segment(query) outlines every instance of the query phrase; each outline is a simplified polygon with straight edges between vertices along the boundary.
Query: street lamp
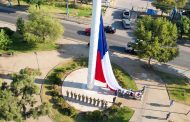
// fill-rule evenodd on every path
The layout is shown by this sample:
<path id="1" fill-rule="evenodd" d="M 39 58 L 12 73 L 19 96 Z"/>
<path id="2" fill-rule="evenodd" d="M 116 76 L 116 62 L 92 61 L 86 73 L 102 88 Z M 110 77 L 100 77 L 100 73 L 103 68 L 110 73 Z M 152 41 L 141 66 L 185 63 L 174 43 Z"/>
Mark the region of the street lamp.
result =
<path id="1" fill-rule="evenodd" d="M 69 15 L 69 2 L 70 1 L 66 0 L 66 8 L 67 18 Z"/>
<path id="2" fill-rule="evenodd" d="M 36 57 L 36 62 L 38 66 L 38 70 L 40 70 L 39 62 L 38 59 L 37 52 L 34 52 L 34 53 Z"/>

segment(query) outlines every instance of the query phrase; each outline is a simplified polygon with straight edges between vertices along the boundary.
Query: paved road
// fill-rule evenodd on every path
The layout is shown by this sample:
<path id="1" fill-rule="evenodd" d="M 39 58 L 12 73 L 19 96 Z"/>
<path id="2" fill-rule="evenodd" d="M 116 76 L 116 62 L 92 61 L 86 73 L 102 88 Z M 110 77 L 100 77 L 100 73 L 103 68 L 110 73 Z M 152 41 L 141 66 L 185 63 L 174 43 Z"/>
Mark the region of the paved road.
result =
<path id="1" fill-rule="evenodd" d="M 110 15 L 114 17 L 112 21 L 107 21 L 105 22 L 108 24 L 112 23 L 113 27 L 114 25 L 117 29 L 117 30 L 116 34 L 112 35 L 111 34 L 107 34 L 107 38 L 110 49 L 113 49 L 122 52 L 124 52 L 124 48 L 128 41 L 129 42 L 132 38 L 133 40 L 132 32 L 130 31 L 123 31 L 121 23 L 119 20 L 121 11 L 116 9 L 115 12 Z M 84 35 L 84 30 L 86 26 L 82 25 L 83 24 L 78 24 L 66 21 L 62 21 L 63 26 L 65 27 L 65 31 L 64 36 L 65 37 L 76 39 L 78 39 L 86 42 L 89 41 L 89 37 Z M 188 48 L 180 47 L 180 55 L 174 60 L 169 63 L 174 64 L 180 66 L 185 67 L 190 69 L 190 52 Z M 16 22 L 17 17 L 23 17 L 25 20 L 27 17 L 27 15 L 19 12 L 14 12 L 0 9 L 0 19 L 1 21 L 5 21 L 10 23 L 15 24 Z M 112 22 L 113 20 L 114 21 L 113 24 Z"/>

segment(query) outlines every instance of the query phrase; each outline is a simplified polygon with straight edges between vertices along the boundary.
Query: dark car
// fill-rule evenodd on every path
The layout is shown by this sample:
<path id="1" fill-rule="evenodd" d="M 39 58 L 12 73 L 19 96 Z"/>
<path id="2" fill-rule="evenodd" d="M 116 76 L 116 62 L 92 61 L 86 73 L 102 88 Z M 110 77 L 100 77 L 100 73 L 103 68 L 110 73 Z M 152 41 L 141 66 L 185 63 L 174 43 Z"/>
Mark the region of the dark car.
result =
<path id="1" fill-rule="evenodd" d="M 110 26 L 106 26 L 105 25 L 104 30 L 106 33 L 114 34 L 116 31 L 116 29 L 114 27 Z M 88 36 L 90 36 L 91 28 L 86 28 L 85 30 L 85 34 Z"/>
<path id="2" fill-rule="evenodd" d="M 111 33 L 112 34 L 116 32 L 116 28 L 115 28 L 111 26 L 106 26 L 105 25 L 104 30 L 106 33 Z"/>

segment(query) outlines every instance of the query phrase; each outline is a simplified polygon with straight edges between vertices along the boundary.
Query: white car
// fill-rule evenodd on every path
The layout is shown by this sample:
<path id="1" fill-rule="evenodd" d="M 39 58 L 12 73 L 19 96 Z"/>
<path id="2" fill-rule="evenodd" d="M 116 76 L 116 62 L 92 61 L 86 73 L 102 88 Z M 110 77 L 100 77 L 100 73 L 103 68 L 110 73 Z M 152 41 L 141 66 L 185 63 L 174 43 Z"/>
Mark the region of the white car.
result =
<path id="1" fill-rule="evenodd" d="M 127 29 L 131 29 L 131 21 L 128 19 L 122 19 L 122 23 L 124 28 Z"/>
<path id="2" fill-rule="evenodd" d="M 130 13 L 131 15 L 130 10 L 126 9 L 124 10 L 123 11 L 122 16 L 124 17 L 122 18 L 129 19 L 130 19 Z"/>

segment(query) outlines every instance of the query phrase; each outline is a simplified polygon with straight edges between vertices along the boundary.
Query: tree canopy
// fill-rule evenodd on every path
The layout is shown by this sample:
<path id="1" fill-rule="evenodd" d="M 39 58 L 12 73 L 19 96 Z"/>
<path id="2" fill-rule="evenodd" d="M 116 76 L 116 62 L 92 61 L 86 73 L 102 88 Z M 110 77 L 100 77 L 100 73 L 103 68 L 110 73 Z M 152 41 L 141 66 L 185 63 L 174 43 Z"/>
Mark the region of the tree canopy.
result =
<path id="1" fill-rule="evenodd" d="M 172 9 L 172 8 L 176 7 L 179 8 L 183 8 L 186 4 L 188 1 L 186 0 L 154 0 L 152 3 L 152 5 L 156 7 L 156 8 L 161 10 L 161 11 L 165 13 L 169 13 Z"/>
<path id="2" fill-rule="evenodd" d="M 182 39 L 183 34 L 189 33 L 190 31 L 190 19 L 188 17 L 184 16 L 180 17 L 182 18 L 177 22 L 178 29 L 181 36 Z"/>
<path id="3" fill-rule="evenodd" d="M 164 18 L 161 18 L 155 19 L 149 16 L 145 16 L 145 17 L 137 21 L 137 28 L 134 33 L 137 39 L 137 41 L 135 45 L 133 45 L 134 47 L 134 49 L 138 50 L 138 56 L 141 58 L 148 58 L 149 60 L 149 65 L 152 58 L 155 59 L 160 62 L 167 62 L 171 60 L 178 55 L 178 48 L 176 43 L 177 35 L 177 28 L 175 24 L 173 24 L 169 21 Z"/>
<path id="4" fill-rule="evenodd" d="M 21 121 L 22 116 L 17 103 L 17 98 L 13 96 L 13 94 L 10 90 L 6 89 L 2 90 L 4 89 L 0 89 L 0 120 L 4 120 L 8 121 L 12 120 Z"/>
<path id="5" fill-rule="evenodd" d="M 25 26 L 24 31 L 25 29 L 24 35 L 24 39 L 28 42 L 39 43 L 49 42 L 57 40 L 61 35 L 62 37 L 63 31 L 63 27 L 57 19 L 53 18 L 50 14 L 45 12 L 41 10 L 31 11 L 28 17 L 28 21 L 26 23 L 25 21 Z"/>
<path id="6" fill-rule="evenodd" d="M 27 68 L 20 70 L 20 73 L 12 75 L 13 80 L 10 85 L 10 86 L 5 83 L 5 82 L 0 85 L 0 120 L 4 120 L 9 121 L 14 120 L 19 122 L 22 121 L 22 120 L 32 116 L 32 117 L 36 118 L 41 115 L 44 115 L 48 113 L 48 106 L 45 102 L 41 105 L 34 108 L 35 103 L 36 103 L 34 95 L 36 95 L 38 92 L 38 87 L 34 84 L 34 80 L 35 76 L 40 74 L 41 73 L 37 70 Z"/>
<path id="7" fill-rule="evenodd" d="M 6 35 L 3 29 L 0 29 L 0 49 L 3 50 L 7 50 L 7 49 L 12 42 L 8 36 L 9 35 Z"/>

